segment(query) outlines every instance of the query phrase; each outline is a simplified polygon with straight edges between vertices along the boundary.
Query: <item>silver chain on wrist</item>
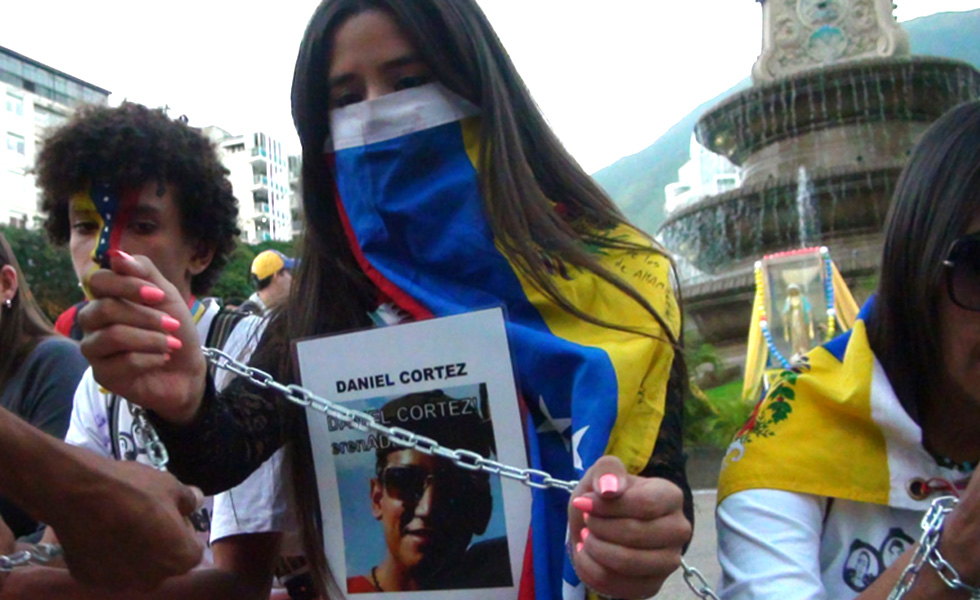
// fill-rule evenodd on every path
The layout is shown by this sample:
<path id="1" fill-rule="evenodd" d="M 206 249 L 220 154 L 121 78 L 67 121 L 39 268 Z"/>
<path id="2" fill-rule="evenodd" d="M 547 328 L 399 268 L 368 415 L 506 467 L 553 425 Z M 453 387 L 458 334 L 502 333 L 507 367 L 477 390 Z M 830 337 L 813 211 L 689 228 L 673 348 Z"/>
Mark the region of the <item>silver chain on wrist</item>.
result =
<path id="1" fill-rule="evenodd" d="M 959 502 L 955 496 L 945 496 L 934 499 L 921 522 L 923 532 L 917 548 L 887 600 L 899 600 L 905 596 L 912 587 L 926 563 L 933 567 L 940 578 L 949 588 L 968 592 L 973 600 L 980 599 L 980 589 L 962 582 L 955 568 L 943 557 L 938 548 L 946 517 Z"/>
<path id="2" fill-rule="evenodd" d="M 0 572 L 4 573 L 11 572 L 14 568 L 32 565 L 39 565 L 43 566 L 48 564 L 63 554 L 61 547 L 57 545 L 44 543 L 40 543 L 23 550 L 7 555 L 0 555 Z"/>

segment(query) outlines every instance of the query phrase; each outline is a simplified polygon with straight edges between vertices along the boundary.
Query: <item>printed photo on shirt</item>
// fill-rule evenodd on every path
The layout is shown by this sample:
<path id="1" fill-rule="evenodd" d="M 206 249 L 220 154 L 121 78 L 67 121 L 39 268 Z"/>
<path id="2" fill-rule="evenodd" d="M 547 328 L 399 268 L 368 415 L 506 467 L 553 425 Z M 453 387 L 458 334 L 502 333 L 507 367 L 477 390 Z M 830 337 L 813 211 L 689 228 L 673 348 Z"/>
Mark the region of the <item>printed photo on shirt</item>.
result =
<path id="1" fill-rule="evenodd" d="M 851 546 L 849 554 L 844 566 L 843 578 L 847 586 L 858 592 L 862 592 L 873 584 L 882 570 L 878 555 L 877 549 L 859 540 L 855 540 Z"/>

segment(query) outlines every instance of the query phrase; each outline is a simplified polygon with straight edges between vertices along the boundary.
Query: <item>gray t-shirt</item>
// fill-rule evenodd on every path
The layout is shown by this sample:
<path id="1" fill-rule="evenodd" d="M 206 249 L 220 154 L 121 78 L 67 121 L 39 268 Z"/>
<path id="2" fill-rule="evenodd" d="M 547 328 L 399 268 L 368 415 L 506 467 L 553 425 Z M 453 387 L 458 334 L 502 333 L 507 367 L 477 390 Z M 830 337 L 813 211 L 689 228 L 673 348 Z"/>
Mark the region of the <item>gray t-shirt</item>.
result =
<path id="1" fill-rule="evenodd" d="M 57 335 L 41 340 L 0 392 L 0 406 L 19 416 L 29 423 L 55 437 L 63 440 L 69 424 L 75 390 L 88 365 L 74 341 Z M 36 522 L 4 498 L 0 496 L 0 514 L 17 537 L 27 535 L 37 528 Z"/>

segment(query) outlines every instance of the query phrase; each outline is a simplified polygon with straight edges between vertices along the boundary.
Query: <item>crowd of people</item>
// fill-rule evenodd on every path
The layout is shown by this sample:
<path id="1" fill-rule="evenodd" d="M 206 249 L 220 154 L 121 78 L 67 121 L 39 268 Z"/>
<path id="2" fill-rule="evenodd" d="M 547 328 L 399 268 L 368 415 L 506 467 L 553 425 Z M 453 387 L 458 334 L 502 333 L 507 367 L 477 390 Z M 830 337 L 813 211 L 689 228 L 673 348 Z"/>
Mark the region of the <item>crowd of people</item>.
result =
<path id="1" fill-rule="evenodd" d="M 303 236 L 296 259 L 270 249 L 256 256 L 249 271 L 256 292 L 238 308 L 207 296 L 237 243 L 237 200 L 212 144 L 188 124 L 137 104 L 84 108 L 46 139 L 36 167 L 48 237 L 68 249 L 87 298 L 51 324 L 38 308 L 8 243 L 0 238 L 0 554 L 59 544 L 65 557 L 0 574 L 0 598 L 340 598 L 361 593 L 508 588 L 523 598 L 651 598 L 678 567 L 695 523 L 681 440 L 687 381 L 678 288 L 669 252 L 632 225 L 556 140 L 476 0 L 325 0 L 316 8 L 301 42 L 292 87 L 293 118 L 302 146 Z M 911 153 L 888 215 L 879 287 L 852 330 L 803 355 L 769 390 L 723 463 L 717 513 L 721 598 L 884 598 L 917 549 L 920 518 L 937 495 L 958 495 L 937 548 L 966 584 L 980 584 L 977 482 L 971 480 L 980 448 L 980 102 L 955 108 L 933 125 Z M 200 346 L 217 347 L 288 385 L 301 382 L 290 345 L 297 340 L 462 313 L 489 306 L 504 306 L 530 466 L 579 484 L 575 491 L 533 490 L 524 559 L 513 572 L 507 546 L 490 534 L 491 477 L 417 450 L 378 445 L 366 497 L 386 547 L 366 571 L 349 573 L 326 558 L 322 532 L 339 526 L 340 515 L 321 511 L 321 479 L 304 409 L 271 390 L 209 367 Z M 487 420 L 475 417 L 416 423 L 416 434 L 487 459 L 497 455 Z M 378 413 L 386 423 L 413 406 L 434 410 L 454 398 L 436 390 L 392 398 Z M 908 598 L 960 598 L 931 568 L 925 568 Z M 792 402 L 790 417 L 769 419 L 778 402 Z"/>

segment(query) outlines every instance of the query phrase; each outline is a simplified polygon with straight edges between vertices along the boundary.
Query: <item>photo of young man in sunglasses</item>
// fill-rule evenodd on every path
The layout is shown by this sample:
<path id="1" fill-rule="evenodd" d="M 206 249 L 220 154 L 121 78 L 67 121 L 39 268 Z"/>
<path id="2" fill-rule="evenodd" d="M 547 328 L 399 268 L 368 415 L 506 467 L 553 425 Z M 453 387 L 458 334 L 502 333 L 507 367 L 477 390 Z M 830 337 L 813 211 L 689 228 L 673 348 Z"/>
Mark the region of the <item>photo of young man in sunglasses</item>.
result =
<path id="1" fill-rule="evenodd" d="M 486 533 L 493 511 L 493 496 L 488 473 L 461 469 L 448 460 L 428 455 L 416 450 L 387 444 L 377 448 L 374 477 L 370 481 L 371 513 L 383 530 L 386 552 L 368 573 L 347 579 L 348 594 L 422 590 L 499 587 L 512 585 L 509 555 L 505 535 L 472 543 L 474 537 Z M 468 450 L 489 458 L 497 455 L 483 385 L 480 397 L 455 398 L 440 390 L 411 394 L 390 401 L 381 408 L 381 416 L 389 426 L 401 427 L 430 438 L 449 448 Z"/>

